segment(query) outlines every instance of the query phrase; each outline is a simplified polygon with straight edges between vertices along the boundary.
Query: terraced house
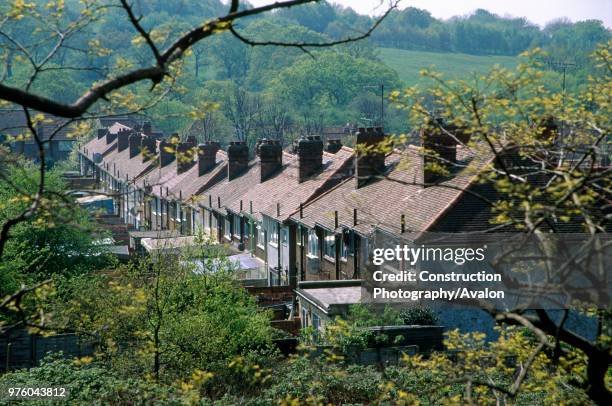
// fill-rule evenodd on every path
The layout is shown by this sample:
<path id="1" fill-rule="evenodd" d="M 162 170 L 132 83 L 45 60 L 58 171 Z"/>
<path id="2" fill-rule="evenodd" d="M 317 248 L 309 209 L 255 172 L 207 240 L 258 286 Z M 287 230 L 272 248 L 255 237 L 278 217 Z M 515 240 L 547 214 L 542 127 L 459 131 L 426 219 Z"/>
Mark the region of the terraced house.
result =
<path id="1" fill-rule="evenodd" d="M 195 235 L 199 230 L 221 242 L 226 242 L 262 260 L 267 269 L 267 284 L 296 286 L 298 281 L 358 279 L 369 254 L 371 237 L 376 231 L 398 236 L 408 231 L 445 230 L 445 221 L 462 199 L 469 199 L 462 190 L 470 185 L 475 171 L 463 171 L 443 179 L 434 179 L 437 175 L 427 172 L 425 162 L 415 148 L 385 154 L 377 153 L 360 154 L 332 139 L 325 145 L 319 136 L 310 136 L 298 140 L 290 151 L 284 150 L 278 141 L 260 140 L 252 153 L 244 142 L 232 142 L 224 152 L 216 141 L 199 144 L 191 137 L 181 142 L 176 134 L 165 139 L 153 133 L 149 123 L 132 128 L 118 122 L 98 130 L 98 136 L 79 148 L 82 174 L 95 176 L 100 181 L 100 188 L 114 196 L 115 213 L 136 230 L 172 230 L 181 235 Z M 461 145 L 446 145 L 440 152 L 450 161 L 474 168 L 486 164 L 489 160 L 476 157 Z M 380 128 L 368 128 L 356 132 L 355 144 L 368 147 L 379 143 L 387 137 Z M 462 219 L 466 221 L 488 208 L 482 207 Z"/>
<path id="2" fill-rule="evenodd" d="M 320 136 L 303 137 L 285 150 L 277 140 L 259 140 L 252 152 L 244 142 L 231 142 L 224 151 L 218 142 L 197 143 L 192 136 L 181 142 L 177 134 L 165 138 L 152 131 L 150 123 L 132 125 L 116 122 L 98 130 L 98 136 L 79 148 L 82 174 L 98 179 L 99 188 L 113 196 L 115 213 L 135 230 L 169 235 L 192 236 L 202 232 L 216 241 L 229 244 L 259 264 L 264 274 L 257 279 L 259 286 L 287 286 L 298 295 L 302 326 L 312 325 L 318 328 L 348 305 L 360 301 L 360 282 L 371 263 L 369 259 L 375 247 L 415 243 L 423 232 L 451 233 L 493 231 L 491 207 L 476 195 L 494 202 L 498 197 L 492 185 L 475 181 L 484 166 L 500 164 L 499 160 L 514 159 L 511 154 L 496 157 L 475 145 L 466 146 L 470 138 L 465 135 L 449 136 L 443 131 L 420 134 L 422 146 L 447 163 L 446 175 L 433 170 L 428 160 L 435 159 L 416 146 L 384 153 L 370 148 L 388 140 L 381 128 L 361 128 L 354 135 L 355 150 L 342 145 L 336 140 L 329 140 L 326 146 Z M 447 326 L 487 331 L 482 318 L 468 312 L 453 312 L 444 320 Z M 400 261 L 394 269 L 399 271 L 407 266 Z"/>

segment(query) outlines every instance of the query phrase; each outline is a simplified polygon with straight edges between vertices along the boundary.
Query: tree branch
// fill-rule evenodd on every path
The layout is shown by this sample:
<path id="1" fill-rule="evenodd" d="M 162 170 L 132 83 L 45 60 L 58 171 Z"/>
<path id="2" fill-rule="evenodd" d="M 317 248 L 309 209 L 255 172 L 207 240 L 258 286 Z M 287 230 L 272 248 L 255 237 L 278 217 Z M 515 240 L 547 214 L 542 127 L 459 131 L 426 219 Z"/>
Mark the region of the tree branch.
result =
<path id="1" fill-rule="evenodd" d="M 111 92 L 135 83 L 146 80 L 151 80 L 154 85 L 160 82 L 167 73 L 167 69 L 170 64 L 183 56 L 185 51 L 199 41 L 226 29 L 235 20 L 259 14 L 276 9 L 287 8 L 312 2 L 316 0 L 290 0 L 230 13 L 189 31 L 178 39 L 162 53 L 154 66 L 140 68 L 107 80 L 93 87 L 72 104 L 66 104 L 17 88 L 5 85 L 0 83 L 0 99 L 15 103 L 28 108 L 66 118 L 76 118 L 85 114 L 91 106 L 101 99 L 105 98 Z"/>
<path id="2" fill-rule="evenodd" d="M 394 1 L 382 16 L 376 20 L 374 24 L 365 32 L 360 35 L 339 40 L 324 42 L 300 42 L 268 41 L 264 41 L 252 40 L 237 32 L 233 26 L 229 27 L 230 32 L 239 40 L 244 43 L 251 46 L 271 46 L 294 47 L 301 49 L 305 52 L 309 53 L 307 49 L 308 47 L 315 48 L 327 47 L 349 43 L 359 41 L 365 39 L 371 35 L 372 33 L 394 9 L 396 9 L 399 1 Z"/>

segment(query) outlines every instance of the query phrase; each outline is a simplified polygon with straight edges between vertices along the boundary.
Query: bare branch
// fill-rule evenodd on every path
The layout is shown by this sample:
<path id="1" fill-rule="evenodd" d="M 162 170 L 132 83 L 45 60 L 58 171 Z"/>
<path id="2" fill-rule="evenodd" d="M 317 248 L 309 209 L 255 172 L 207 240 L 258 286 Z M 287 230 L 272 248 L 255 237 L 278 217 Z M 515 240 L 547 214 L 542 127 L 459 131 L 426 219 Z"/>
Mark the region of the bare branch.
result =
<path id="1" fill-rule="evenodd" d="M 376 20 L 372 26 L 365 32 L 360 35 L 339 40 L 324 42 L 300 42 L 268 41 L 259 41 L 250 39 L 241 34 L 232 26 L 229 27 L 230 32 L 238 39 L 244 43 L 251 46 L 271 46 L 294 47 L 298 48 L 305 52 L 311 54 L 306 48 L 318 48 L 327 47 L 360 41 L 369 37 L 372 33 L 397 6 L 399 1 L 394 1 L 382 16 Z"/>
<path id="2" fill-rule="evenodd" d="M 154 55 L 157 62 L 160 66 L 164 64 L 158 49 L 154 43 L 149 33 L 144 29 L 140 23 L 142 17 L 138 18 L 134 15 L 132 8 L 128 3 L 127 0 L 120 0 L 123 7 L 127 13 L 130 21 L 134 27 L 146 42 Z"/>

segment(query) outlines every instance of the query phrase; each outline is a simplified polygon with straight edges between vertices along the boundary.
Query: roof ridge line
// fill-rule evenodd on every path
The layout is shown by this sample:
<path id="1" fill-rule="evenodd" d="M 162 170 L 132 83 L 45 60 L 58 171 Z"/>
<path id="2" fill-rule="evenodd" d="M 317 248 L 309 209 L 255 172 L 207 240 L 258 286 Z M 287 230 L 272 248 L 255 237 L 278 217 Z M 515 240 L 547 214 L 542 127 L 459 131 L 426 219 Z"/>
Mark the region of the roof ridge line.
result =
<path id="1" fill-rule="evenodd" d="M 349 181 L 354 179 L 354 175 L 351 175 L 345 179 L 341 181 L 336 185 L 312 199 L 302 203 L 303 204 L 311 204 L 317 201 L 331 193 L 331 192 L 335 190 Z M 288 217 L 289 218 L 295 214 L 299 212 L 299 209 L 290 213 Z"/>
<path id="2" fill-rule="evenodd" d="M 355 154 L 353 153 L 347 157 L 343 163 L 325 180 L 323 182 L 319 187 L 314 190 L 314 192 L 301 204 L 308 204 L 319 199 L 321 197 L 325 195 L 333 190 L 337 187 L 354 177 L 354 175 L 347 176 L 347 179 L 342 180 L 336 185 L 332 187 L 326 191 L 317 196 L 313 198 L 312 196 L 314 195 L 330 181 L 330 179 L 345 169 L 347 165 L 351 165 L 354 164 L 354 158 Z M 294 214 L 299 211 L 299 207 L 297 210 L 289 214 L 286 218 L 290 218 Z"/>

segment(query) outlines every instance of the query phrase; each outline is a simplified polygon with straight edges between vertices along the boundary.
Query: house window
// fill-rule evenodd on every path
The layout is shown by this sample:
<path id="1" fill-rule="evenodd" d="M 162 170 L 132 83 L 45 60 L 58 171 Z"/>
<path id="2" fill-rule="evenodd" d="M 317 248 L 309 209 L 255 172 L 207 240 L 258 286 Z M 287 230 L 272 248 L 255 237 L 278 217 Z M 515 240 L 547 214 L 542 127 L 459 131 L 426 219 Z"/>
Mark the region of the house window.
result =
<path id="1" fill-rule="evenodd" d="M 333 233 L 325 232 L 324 238 L 325 240 L 324 250 L 325 256 L 332 258 L 335 258 L 335 249 L 336 239 L 334 234 Z"/>
<path id="2" fill-rule="evenodd" d="M 183 214 L 184 210 L 183 211 L 179 202 L 176 202 L 176 214 L 175 212 L 176 217 L 176 221 L 179 222 L 179 223 L 183 221 L 184 213 Z"/>
<path id="3" fill-rule="evenodd" d="M 158 208 L 159 202 L 159 198 L 155 197 L 154 199 L 154 203 L 152 205 L 152 214 L 153 216 L 157 216 L 159 211 Z"/>
<path id="4" fill-rule="evenodd" d="M 234 215 L 234 222 L 233 224 L 234 228 L 233 235 L 238 238 L 240 238 L 241 234 L 240 226 L 241 224 L 241 220 L 240 216 L 236 215 Z"/>
<path id="5" fill-rule="evenodd" d="M 203 225 L 204 229 L 209 232 L 211 227 L 210 212 L 206 209 L 202 209 Z"/>
<path id="6" fill-rule="evenodd" d="M 341 259 L 346 260 L 349 255 L 354 255 L 354 234 L 346 229 L 342 235 L 342 242 L 340 251 L 340 255 Z"/>
<path id="7" fill-rule="evenodd" d="M 312 316 L 312 325 L 315 331 L 317 331 L 320 329 L 321 323 L 320 317 L 315 313 L 313 313 Z"/>
<path id="8" fill-rule="evenodd" d="M 227 239 L 231 239 L 231 232 L 232 228 L 231 227 L 231 223 L 229 219 L 227 218 L 225 218 L 224 225 L 224 235 Z"/>
<path id="9" fill-rule="evenodd" d="M 175 209 L 176 211 L 176 206 L 171 204 L 172 203 L 168 202 L 166 203 L 166 207 L 167 207 L 169 212 L 168 214 L 169 218 L 174 219 L 176 218 Z"/>
<path id="10" fill-rule="evenodd" d="M 298 227 L 297 232 L 297 238 L 296 242 L 297 246 L 302 246 L 302 241 L 304 233 L 303 229 L 300 227 Z"/>
<path id="11" fill-rule="evenodd" d="M 308 312 L 306 308 L 302 308 L 302 312 L 301 310 L 302 316 L 302 321 L 303 327 L 308 327 L 309 323 L 308 322 Z"/>
<path id="12" fill-rule="evenodd" d="M 278 241 L 279 237 L 278 232 L 278 228 L 277 223 L 273 222 L 269 222 L 270 228 L 270 233 L 269 231 L 270 239 L 270 243 L 274 245 L 278 245 Z"/>
<path id="13" fill-rule="evenodd" d="M 262 248 L 264 248 L 265 244 L 265 231 L 263 225 L 261 223 L 256 226 L 258 232 L 257 239 L 257 245 Z"/>
<path id="14" fill-rule="evenodd" d="M 281 228 L 281 243 L 286 246 L 288 243 L 288 229 L 286 228 Z"/>
<path id="15" fill-rule="evenodd" d="M 181 220 L 186 223 L 188 222 L 188 219 L 190 219 L 190 213 L 189 213 L 187 208 L 179 206 L 181 215 Z"/>
<path id="16" fill-rule="evenodd" d="M 311 257 L 315 257 L 315 258 L 319 256 L 319 240 L 317 235 L 315 231 L 314 230 L 310 230 L 308 236 L 308 255 Z"/>

